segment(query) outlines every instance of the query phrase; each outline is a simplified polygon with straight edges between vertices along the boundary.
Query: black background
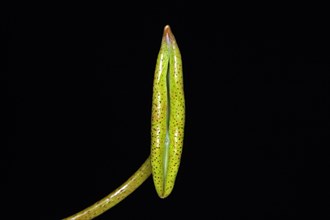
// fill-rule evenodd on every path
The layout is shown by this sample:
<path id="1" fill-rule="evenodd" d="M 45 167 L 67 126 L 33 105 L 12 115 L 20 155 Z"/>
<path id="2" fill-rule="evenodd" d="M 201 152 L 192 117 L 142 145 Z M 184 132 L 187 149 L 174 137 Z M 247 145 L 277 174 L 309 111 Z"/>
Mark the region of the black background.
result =
<path id="1" fill-rule="evenodd" d="M 153 74 L 164 26 L 170 24 L 182 53 L 186 102 L 186 120 L 185 139 L 181 165 L 173 193 L 165 200 L 157 198 L 151 177 L 127 199 L 96 219 L 164 219 L 173 216 L 180 218 L 201 217 L 205 219 L 285 219 L 310 214 L 304 205 L 309 202 L 308 179 L 307 174 L 311 172 L 307 158 L 309 147 L 322 147 L 329 134 L 329 80 L 325 77 L 329 72 L 328 43 L 325 36 L 326 29 L 303 14 L 292 14 L 292 19 L 283 18 L 282 13 L 268 14 L 267 10 L 253 19 L 253 14 L 220 16 L 225 9 L 215 12 L 187 10 L 187 5 L 183 4 L 176 10 L 170 7 L 166 10 L 152 9 L 147 13 L 129 11 L 124 8 L 109 7 L 105 10 L 84 8 L 57 9 L 53 11 L 51 6 L 36 10 L 14 10 L 2 16 L 1 34 L 5 37 L 1 44 L 1 51 L 6 59 L 1 66 L 7 86 L 6 113 L 7 146 L 1 153 L 1 165 L 5 168 L 4 177 L 6 205 L 2 215 L 11 214 L 6 219 L 62 219 L 92 204 L 109 193 L 133 174 L 147 157 L 150 149 L 150 121 Z M 315 20 L 323 20 L 321 12 Z"/>

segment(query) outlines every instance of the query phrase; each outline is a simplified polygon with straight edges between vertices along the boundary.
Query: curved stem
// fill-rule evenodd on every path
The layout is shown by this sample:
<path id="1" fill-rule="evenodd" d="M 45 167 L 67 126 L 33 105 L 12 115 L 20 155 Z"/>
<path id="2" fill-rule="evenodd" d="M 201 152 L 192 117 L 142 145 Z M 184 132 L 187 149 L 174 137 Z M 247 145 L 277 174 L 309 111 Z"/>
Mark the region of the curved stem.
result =
<path id="1" fill-rule="evenodd" d="M 77 213 L 69 217 L 62 219 L 65 220 L 83 220 L 81 219 L 87 220 L 92 219 L 100 215 L 114 206 L 124 199 L 139 187 L 151 174 L 151 168 L 150 157 L 148 157 L 138 170 L 126 181 L 111 193 L 92 205 Z"/>

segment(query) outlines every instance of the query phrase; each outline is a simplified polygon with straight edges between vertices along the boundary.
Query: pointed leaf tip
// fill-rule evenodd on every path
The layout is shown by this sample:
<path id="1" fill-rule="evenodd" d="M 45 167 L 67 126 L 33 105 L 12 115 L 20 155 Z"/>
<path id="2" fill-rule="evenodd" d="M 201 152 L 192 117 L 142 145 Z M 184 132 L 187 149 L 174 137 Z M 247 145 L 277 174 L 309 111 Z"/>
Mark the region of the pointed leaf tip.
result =
<path id="1" fill-rule="evenodd" d="M 175 38 L 173 34 L 169 25 L 166 25 L 164 28 L 163 37 L 167 40 L 165 41 L 169 44 L 174 42 L 175 40 Z"/>

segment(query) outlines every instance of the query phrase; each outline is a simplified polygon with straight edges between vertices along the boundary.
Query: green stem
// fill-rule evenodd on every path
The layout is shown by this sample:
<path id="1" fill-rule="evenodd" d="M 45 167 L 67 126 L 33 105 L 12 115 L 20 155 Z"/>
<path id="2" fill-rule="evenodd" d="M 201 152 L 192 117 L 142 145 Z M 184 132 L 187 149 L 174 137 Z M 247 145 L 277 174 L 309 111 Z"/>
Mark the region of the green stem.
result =
<path id="1" fill-rule="evenodd" d="M 137 189 L 151 174 L 151 169 L 150 156 L 146 160 L 136 172 L 125 182 L 111 193 L 94 204 L 75 214 L 69 217 L 62 219 L 65 220 L 87 220 L 92 219 L 100 215 L 108 210 L 120 202 Z"/>

